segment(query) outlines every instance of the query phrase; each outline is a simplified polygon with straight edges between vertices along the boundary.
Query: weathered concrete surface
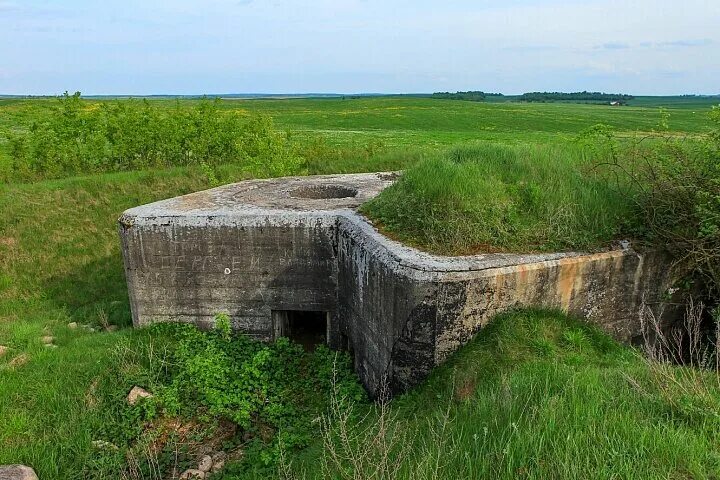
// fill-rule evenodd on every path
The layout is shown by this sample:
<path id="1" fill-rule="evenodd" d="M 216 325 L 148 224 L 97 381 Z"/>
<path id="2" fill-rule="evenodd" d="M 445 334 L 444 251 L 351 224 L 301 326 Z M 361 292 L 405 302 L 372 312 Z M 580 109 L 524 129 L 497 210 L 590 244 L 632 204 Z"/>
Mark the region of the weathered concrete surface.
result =
<path id="1" fill-rule="evenodd" d="M 639 310 L 644 298 L 650 302 L 668 287 L 667 267 L 661 256 L 643 255 L 628 249 L 591 254 L 572 252 L 548 254 L 490 254 L 461 257 L 446 257 L 428 254 L 395 242 L 380 234 L 356 209 L 391 183 L 397 175 L 388 173 L 272 179 L 243 182 L 130 209 L 119 220 L 134 324 L 141 325 L 157 321 L 189 321 L 208 327 L 216 313 L 229 313 L 235 328 L 261 339 L 271 340 L 280 330 L 273 323 L 273 311 L 288 310 L 328 311 L 328 341 L 331 346 L 351 348 L 359 376 L 372 393 L 385 378 L 395 392 L 416 385 L 427 373 L 473 336 L 497 313 L 520 305 L 558 308 L 592 321 L 622 341 L 629 341 L 640 335 Z"/>

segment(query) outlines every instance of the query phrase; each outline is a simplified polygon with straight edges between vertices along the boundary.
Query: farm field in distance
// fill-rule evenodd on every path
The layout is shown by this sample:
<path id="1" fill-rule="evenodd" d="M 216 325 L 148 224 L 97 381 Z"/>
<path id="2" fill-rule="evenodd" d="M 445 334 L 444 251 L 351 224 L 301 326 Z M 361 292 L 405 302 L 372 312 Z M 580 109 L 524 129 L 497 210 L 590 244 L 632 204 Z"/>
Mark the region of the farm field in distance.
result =
<path id="1" fill-rule="evenodd" d="M 619 139 L 641 138 L 658 129 L 671 138 L 699 138 L 711 129 L 707 116 L 719 98 L 683 97 L 637 97 L 627 106 L 512 102 L 510 97 L 479 102 L 397 96 L 346 98 L 222 99 L 216 105 L 221 112 L 270 117 L 278 135 L 305 162 L 267 171 L 241 164 L 185 165 L 29 179 L 12 177 L 11 137 L 46 119 L 59 100 L 0 98 L 0 181 L 0 244 L 0 344 L 10 349 L 0 357 L 0 464 L 22 463 L 34 466 L 41 479 L 119 478 L 125 455 L 93 447 L 93 440 L 122 441 L 137 435 L 138 421 L 150 412 L 128 409 L 123 398 L 133 383 L 169 388 L 159 349 L 177 348 L 157 331 L 145 332 L 132 329 L 116 221 L 123 210 L 134 206 L 256 176 L 402 170 L 442 154 L 443 167 L 459 155 L 489 155 L 497 150 L 484 144 L 498 144 L 524 168 L 533 170 L 524 152 L 540 152 L 545 159 L 565 149 L 575 152 L 557 160 L 560 169 L 581 157 L 575 141 L 582 132 L 600 123 L 611 127 Z M 420 435 L 412 443 L 413 453 L 397 458 L 405 478 L 442 478 L 427 460 L 447 456 L 444 473 L 450 477 L 527 478 L 709 478 L 720 474 L 720 404 L 717 390 L 700 398 L 684 395 L 678 404 L 669 399 L 637 352 L 557 312 L 528 311 L 509 315 L 433 375 L 428 383 L 397 401 L 400 427 Z M 253 425 L 251 440 L 228 442 L 247 453 L 223 478 L 289 478 L 319 478 L 323 446 L 319 433 L 290 425 L 288 460 L 299 469 L 296 477 L 278 474 L 279 444 L 264 437 L 277 426 Z M 149 98 L 148 103 L 166 110 L 195 108 L 201 100 Z M 674 394 L 683 395 L 684 369 L 662 371 Z M 291 406 L 267 416 L 309 419 L 318 412 Z M 303 358 L 298 361 L 310 371 L 321 370 L 328 378 L 327 359 Z M 121 99 L 81 99 L 83 111 L 93 111 Z M 572 185 L 583 185 L 591 195 L 603 190 L 575 175 Z M 590 197 L 588 211 L 596 212 L 607 205 L 601 196 Z M 217 350 L 225 339 L 192 336 Z M 364 398 L 357 407 L 376 417 Z M 565 245 L 573 245 L 575 232 L 567 231 Z M 342 378 L 352 393 L 354 379 Z M 316 407 L 323 403 L 310 395 L 309 403 Z M 517 232 L 509 231 L 506 238 L 517 239 Z M 458 252 L 467 247 L 456 239 Z M 310 387 L 293 384 L 296 392 Z"/>
<path id="2" fill-rule="evenodd" d="M 706 123 L 705 114 L 720 101 L 716 98 L 652 97 L 637 97 L 631 106 L 613 107 L 609 106 L 562 103 L 519 103 L 507 101 L 475 102 L 396 96 L 351 98 L 231 99 L 221 100 L 221 108 L 234 111 L 265 114 L 272 117 L 277 127 L 301 134 L 319 134 L 334 144 L 352 145 L 377 139 L 390 147 L 438 147 L 466 141 L 487 140 L 498 142 L 544 142 L 571 139 L 585 128 L 601 123 L 614 127 L 617 131 L 629 134 L 646 132 L 656 128 L 659 118 L 658 109 L 663 106 L 669 110 L 671 131 L 686 134 L 703 133 Z M 54 99 L 0 99 L 0 140 L 4 131 L 25 128 L 52 105 Z M 176 102 L 170 99 L 149 99 L 150 102 L 171 108 Z M 198 100 L 179 100 L 182 105 L 192 106 Z M 90 106 L 106 100 L 89 99 L 84 101 Z"/>

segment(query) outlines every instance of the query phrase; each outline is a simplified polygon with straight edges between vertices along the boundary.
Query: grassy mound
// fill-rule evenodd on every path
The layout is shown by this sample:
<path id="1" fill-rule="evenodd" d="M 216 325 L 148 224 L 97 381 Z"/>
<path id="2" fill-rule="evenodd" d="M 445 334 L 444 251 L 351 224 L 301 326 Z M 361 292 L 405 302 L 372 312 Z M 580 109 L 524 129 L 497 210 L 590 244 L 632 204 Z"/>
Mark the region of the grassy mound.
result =
<path id="1" fill-rule="evenodd" d="M 596 248 L 616 238 L 624 232 L 630 207 L 629 203 L 596 172 L 581 150 L 573 145 L 530 145 L 508 146 L 489 144 L 471 144 L 456 147 L 445 154 L 428 158 L 408 169 L 400 180 L 364 206 L 362 211 L 381 225 L 387 233 L 403 241 L 437 253 L 463 254 L 493 251 L 545 251 Z"/>
<path id="2" fill-rule="evenodd" d="M 341 470 L 357 475 L 344 478 L 534 478 L 538 479 L 615 478 L 661 479 L 674 478 L 716 478 L 720 473 L 720 384 L 714 374 L 653 363 L 594 329 L 557 312 L 525 311 L 502 315 L 434 373 L 422 387 L 393 401 L 387 410 L 374 409 L 370 420 L 349 420 L 325 430 L 325 447 L 296 461 L 297 478 L 338 478 Z M 318 465 L 330 465 L 323 474 Z M 344 443 L 343 438 L 355 438 L 355 442 Z"/>

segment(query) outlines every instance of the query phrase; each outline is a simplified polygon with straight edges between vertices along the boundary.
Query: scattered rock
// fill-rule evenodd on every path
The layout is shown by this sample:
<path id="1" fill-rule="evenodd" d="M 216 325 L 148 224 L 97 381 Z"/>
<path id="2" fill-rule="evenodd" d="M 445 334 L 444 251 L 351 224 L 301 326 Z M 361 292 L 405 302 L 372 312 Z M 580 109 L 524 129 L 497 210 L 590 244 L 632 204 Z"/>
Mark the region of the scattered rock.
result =
<path id="1" fill-rule="evenodd" d="M 18 355 L 12 359 L 9 363 L 10 368 L 11 367 L 18 367 L 22 366 L 27 363 L 29 359 L 28 355 L 23 353 L 23 354 Z"/>
<path id="2" fill-rule="evenodd" d="M 205 479 L 205 472 L 195 469 L 189 469 L 185 471 L 180 475 L 180 480 L 203 479 Z"/>
<path id="3" fill-rule="evenodd" d="M 203 472 L 209 472 L 213 466 L 213 460 L 211 456 L 209 455 L 204 455 L 200 460 L 198 466 L 198 470 L 202 471 Z"/>
<path id="4" fill-rule="evenodd" d="M 211 471 L 214 473 L 220 472 L 224 467 L 227 457 L 226 452 L 218 452 L 213 454 L 211 458 L 212 460 L 212 464 Z"/>
<path id="5" fill-rule="evenodd" d="M 39 480 L 34 470 L 28 466 L 22 465 L 2 465 L 0 468 L 0 480 Z"/>
<path id="6" fill-rule="evenodd" d="M 102 450 L 112 450 L 116 451 L 119 450 L 119 447 L 110 442 L 103 440 L 94 440 L 91 442 L 93 447 Z"/>
<path id="7" fill-rule="evenodd" d="M 3 345 L 0 345 L 0 357 L 4 356 L 7 352 L 9 349 L 10 348 Z"/>
<path id="8" fill-rule="evenodd" d="M 42 337 L 41 338 L 41 342 L 46 345 L 51 344 L 54 342 L 54 337 L 50 335 L 46 335 Z"/>
<path id="9" fill-rule="evenodd" d="M 140 387 L 134 386 L 129 393 L 127 397 L 127 400 L 130 405 L 135 405 L 140 399 L 151 398 L 154 396 L 147 391 Z"/>
<path id="10" fill-rule="evenodd" d="M 113 332 L 118 330 L 118 329 L 117 325 L 109 325 L 105 327 L 105 331 L 109 332 Z"/>
<path id="11" fill-rule="evenodd" d="M 71 322 L 66 326 L 69 328 L 74 330 L 78 328 L 78 326 L 77 322 Z"/>

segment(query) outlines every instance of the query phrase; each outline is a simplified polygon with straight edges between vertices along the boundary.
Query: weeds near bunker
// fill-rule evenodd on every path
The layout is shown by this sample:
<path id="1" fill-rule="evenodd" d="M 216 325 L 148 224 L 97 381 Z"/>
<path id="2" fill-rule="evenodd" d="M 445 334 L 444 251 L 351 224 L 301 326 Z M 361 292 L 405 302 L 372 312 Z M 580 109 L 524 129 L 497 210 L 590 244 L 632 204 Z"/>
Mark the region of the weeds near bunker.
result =
<path id="1" fill-rule="evenodd" d="M 620 147 L 612 132 L 604 131 L 594 135 L 610 152 L 607 160 L 598 166 L 607 170 L 614 186 L 632 204 L 635 220 L 630 225 L 630 232 L 656 248 L 666 249 L 673 257 L 675 269 L 684 277 L 686 283 L 694 283 L 693 289 L 701 291 L 706 302 L 712 307 L 717 306 L 720 300 L 720 105 L 709 113 L 709 133 L 703 138 L 684 139 L 659 133 L 649 137 L 650 143 L 646 145 L 642 139 Z M 658 128 L 665 132 L 670 118 L 665 111 Z"/>
<path id="2" fill-rule="evenodd" d="M 573 478 L 636 478 L 663 479 L 677 475 L 708 479 L 720 472 L 716 443 L 720 438 L 720 419 L 710 411 L 682 411 L 665 402 L 649 369 L 650 360 L 610 339 L 595 328 L 556 312 L 518 311 L 499 316 L 444 364 L 436 369 L 422 386 L 392 400 L 384 414 L 377 405 L 369 412 L 362 406 L 341 425 L 329 424 L 334 435 L 324 435 L 323 446 L 307 458 L 291 456 L 279 478 L 350 478 L 355 479 L 386 478 L 442 479 L 447 478 Z M 393 469 L 386 477 L 377 474 L 382 461 L 370 462 L 363 466 L 352 460 L 351 455 L 360 455 L 362 459 L 388 456 Z M 680 383 L 689 381 L 675 365 L 666 364 L 667 371 Z M 395 434 L 396 443 L 374 439 L 382 431 Z M 343 448 L 343 436 L 361 443 L 357 448 Z M 387 452 L 373 451 L 383 444 L 388 445 Z M 538 340 L 550 348 L 536 349 Z M 340 410 L 345 413 L 351 407 L 346 403 Z M 333 458 L 344 460 L 339 468 Z M 344 417 L 336 413 L 329 421 Z"/>
<path id="3" fill-rule="evenodd" d="M 383 380 L 379 389 L 380 395 L 370 407 L 359 405 L 355 399 L 348 397 L 340 386 L 336 376 L 337 368 L 333 366 L 333 378 L 328 410 L 317 421 L 323 449 L 319 459 L 320 467 L 309 477 L 306 470 L 289 462 L 283 453 L 280 457 L 278 475 L 281 480 L 295 480 L 319 477 L 326 479 L 360 480 L 371 479 L 393 480 L 406 478 L 436 480 L 444 478 L 443 471 L 445 465 L 444 456 L 453 454 L 455 447 L 448 435 L 452 421 L 451 412 L 453 404 L 452 396 L 448 396 L 444 407 L 438 414 L 425 419 L 415 419 L 427 424 L 428 434 L 420 438 L 417 426 L 403 418 L 399 409 L 394 408 L 389 397 L 387 383 Z M 417 451 L 411 452 L 411 443 L 420 440 Z"/>
<path id="4" fill-rule="evenodd" d="M 690 297 L 687 301 L 683 318 L 681 322 L 669 326 L 661 324 L 662 312 L 657 313 L 645 304 L 641 317 L 646 363 L 653 387 L 666 404 L 676 411 L 689 418 L 713 416 L 720 420 L 720 318 L 716 310 L 712 319 L 713 328 L 707 329 L 707 317 L 710 313 L 702 302 L 696 302 Z"/>
<path id="5" fill-rule="evenodd" d="M 325 411 L 330 384 L 355 401 L 364 401 L 364 393 L 351 368 L 348 357 L 321 346 L 310 355 L 284 338 L 270 344 L 253 341 L 242 335 L 232 335 L 228 315 L 217 315 L 215 329 L 205 333 L 190 325 L 174 324 L 159 324 L 137 332 L 147 338 L 139 348 L 120 347 L 116 351 L 117 364 L 122 366 L 117 383 L 125 386 L 142 385 L 154 395 L 134 405 L 125 405 L 124 391 L 116 393 L 111 408 L 119 410 L 119 421 L 106 425 L 101 433 L 104 440 L 115 443 L 120 450 L 107 453 L 105 463 L 96 461 L 97 474 L 118 455 L 126 454 L 128 461 L 121 462 L 129 478 L 149 478 L 155 470 L 165 475 L 172 470 L 189 468 L 200 447 L 212 444 L 216 450 L 221 439 L 223 449 L 243 449 L 242 461 L 228 467 L 230 474 L 243 475 L 276 470 L 281 446 L 292 451 L 308 446 L 312 439 L 312 419 Z"/>

